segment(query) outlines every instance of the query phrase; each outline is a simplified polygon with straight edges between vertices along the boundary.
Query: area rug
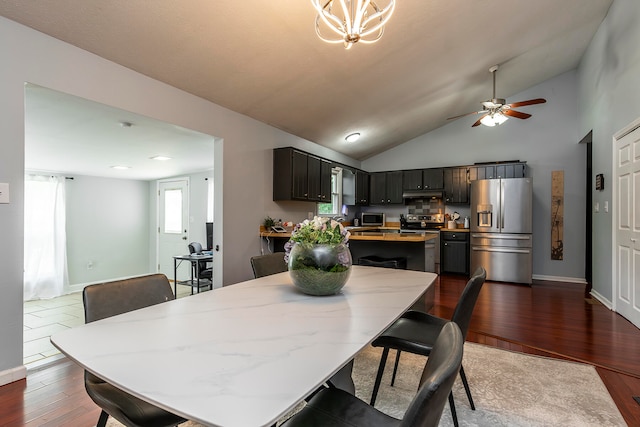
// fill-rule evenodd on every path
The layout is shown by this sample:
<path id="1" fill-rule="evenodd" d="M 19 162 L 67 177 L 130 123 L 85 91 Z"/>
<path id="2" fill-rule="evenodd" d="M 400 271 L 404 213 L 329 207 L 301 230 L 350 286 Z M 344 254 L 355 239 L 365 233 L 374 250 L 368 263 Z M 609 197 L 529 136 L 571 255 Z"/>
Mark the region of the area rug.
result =
<path id="1" fill-rule="evenodd" d="M 477 410 L 471 410 L 460 379 L 456 380 L 453 391 L 460 426 L 546 427 L 551 426 L 576 427 L 627 426 L 620 413 L 593 366 L 507 351 L 473 343 L 466 343 L 463 363 Z M 426 361 L 424 357 L 403 353 L 394 387 L 389 386 L 395 352 L 391 351 L 377 400 L 375 408 L 400 419 L 416 392 L 420 375 Z M 356 386 L 356 395 L 365 401 L 369 401 L 381 353 L 380 349 L 369 347 L 356 356 L 353 375 Z M 453 426 L 450 410 L 447 403 L 440 423 L 441 427 Z M 199 423 L 187 422 L 181 427 L 201 427 Z M 119 423 L 110 419 L 106 426 L 119 427 Z"/>

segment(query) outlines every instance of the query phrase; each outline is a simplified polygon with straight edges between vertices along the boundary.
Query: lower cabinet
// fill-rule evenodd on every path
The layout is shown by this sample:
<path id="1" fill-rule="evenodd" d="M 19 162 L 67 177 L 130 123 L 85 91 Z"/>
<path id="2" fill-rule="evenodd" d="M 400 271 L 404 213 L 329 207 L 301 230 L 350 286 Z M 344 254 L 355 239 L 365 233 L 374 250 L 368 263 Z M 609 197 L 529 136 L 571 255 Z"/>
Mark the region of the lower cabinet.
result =
<path id="1" fill-rule="evenodd" d="M 469 240 L 469 232 L 444 231 L 440 231 L 441 251 L 441 255 L 440 264 L 441 272 L 446 273 L 469 274 L 469 251 L 470 247 Z"/>

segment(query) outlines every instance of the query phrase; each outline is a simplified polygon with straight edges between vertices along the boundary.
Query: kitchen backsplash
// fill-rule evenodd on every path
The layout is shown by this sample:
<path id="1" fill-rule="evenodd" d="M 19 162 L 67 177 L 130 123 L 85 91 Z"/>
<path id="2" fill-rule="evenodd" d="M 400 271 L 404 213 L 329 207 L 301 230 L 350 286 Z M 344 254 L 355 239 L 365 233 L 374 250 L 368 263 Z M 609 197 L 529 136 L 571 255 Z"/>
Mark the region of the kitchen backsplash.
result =
<path id="1" fill-rule="evenodd" d="M 412 199 L 410 204 L 407 204 L 408 214 L 433 214 L 444 213 L 445 206 L 442 199 Z"/>

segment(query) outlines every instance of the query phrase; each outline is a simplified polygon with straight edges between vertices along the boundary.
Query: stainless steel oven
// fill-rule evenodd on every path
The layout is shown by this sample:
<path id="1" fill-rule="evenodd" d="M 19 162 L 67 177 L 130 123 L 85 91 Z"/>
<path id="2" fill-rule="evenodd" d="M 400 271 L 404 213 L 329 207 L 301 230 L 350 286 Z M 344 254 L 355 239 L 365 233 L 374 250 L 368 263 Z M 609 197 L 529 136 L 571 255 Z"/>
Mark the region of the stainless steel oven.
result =
<path id="1" fill-rule="evenodd" d="M 434 272 L 439 273 L 440 257 L 440 231 L 444 226 L 444 216 L 441 214 L 417 215 L 419 214 L 409 214 L 407 215 L 401 215 L 400 219 L 401 225 L 401 232 L 406 233 L 416 233 L 435 234 L 436 238 L 425 242 L 425 248 L 427 253 L 432 253 L 435 266 Z"/>

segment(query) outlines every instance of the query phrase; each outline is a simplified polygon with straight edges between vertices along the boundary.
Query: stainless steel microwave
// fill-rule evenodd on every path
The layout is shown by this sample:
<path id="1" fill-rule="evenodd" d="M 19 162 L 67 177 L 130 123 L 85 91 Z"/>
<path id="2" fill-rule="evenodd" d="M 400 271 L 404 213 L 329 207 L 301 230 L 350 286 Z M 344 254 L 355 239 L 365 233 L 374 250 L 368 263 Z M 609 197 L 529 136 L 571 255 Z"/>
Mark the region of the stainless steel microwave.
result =
<path id="1" fill-rule="evenodd" d="M 384 226 L 385 222 L 385 213 L 378 213 L 366 212 L 361 214 L 361 226 Z"/>

